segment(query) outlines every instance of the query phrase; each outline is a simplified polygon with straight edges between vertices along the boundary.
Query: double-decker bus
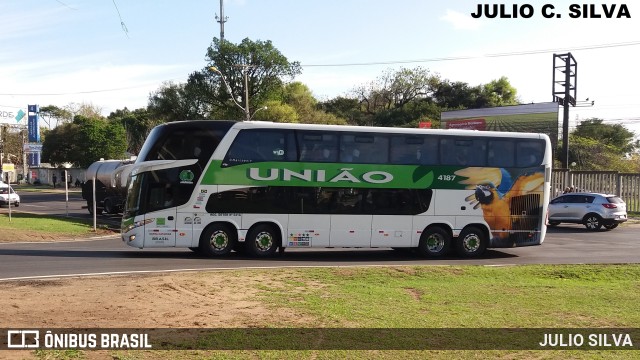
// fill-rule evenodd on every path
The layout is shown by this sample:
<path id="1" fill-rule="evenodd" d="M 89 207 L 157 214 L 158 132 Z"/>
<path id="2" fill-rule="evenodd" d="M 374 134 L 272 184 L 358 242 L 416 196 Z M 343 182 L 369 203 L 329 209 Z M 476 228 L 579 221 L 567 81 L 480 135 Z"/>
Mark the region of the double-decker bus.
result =
<path id="1" fill-rule="evenodd" d="M 122 225 L 122 241 L 137 248 L 184 247 L 213 257 L 239 250 L 258 257 L 267 257 L 287 248 L 338 248 L 342 247 L 412 249 L 426 257 L 440 257 L 454 250 L 462 257 L 477 257 L 489 248 L 541 245 L 546 233 L 545 217 L 550 194 L 551 148 L 549 138 L 544 134 L 297 124 L 261 122 L 202 121 L 170 122 L 154 128 L 146 141 L 130 178 Z"/>

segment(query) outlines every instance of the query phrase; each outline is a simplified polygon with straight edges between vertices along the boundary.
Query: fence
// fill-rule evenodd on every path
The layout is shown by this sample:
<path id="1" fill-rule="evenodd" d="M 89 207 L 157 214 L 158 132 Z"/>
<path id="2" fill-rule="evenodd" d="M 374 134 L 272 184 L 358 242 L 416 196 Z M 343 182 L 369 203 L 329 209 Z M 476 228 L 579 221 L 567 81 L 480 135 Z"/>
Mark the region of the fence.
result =
<path id="1" fill-rule="evenodd" d="M 627 211 L 640 212 L 640 173 L 621 173 L 614 171 L 573 171 L 566 169 L 554 169 L 552 173 L 551 185 L 552 197 L 561 194 L 565 188 L 572 186 L 581 191 L 586 191 L 619 195 L 627 204 Z"/>

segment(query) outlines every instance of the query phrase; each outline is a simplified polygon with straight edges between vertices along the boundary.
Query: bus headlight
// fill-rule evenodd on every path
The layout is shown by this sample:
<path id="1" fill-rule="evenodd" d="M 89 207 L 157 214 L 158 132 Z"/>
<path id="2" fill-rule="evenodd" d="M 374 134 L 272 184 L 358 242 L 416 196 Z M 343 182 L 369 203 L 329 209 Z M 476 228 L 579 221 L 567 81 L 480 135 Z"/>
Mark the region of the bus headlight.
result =
<path id="1" fill-rule="evenodd" d="M 123 233 L 126 233 L 138 227 L 144 226 L 145 225 L 154 221 L 154 219 L 145 219 L 145 220 L 134 222 L 134 223 L 123 227 L 122 230 Z"/>

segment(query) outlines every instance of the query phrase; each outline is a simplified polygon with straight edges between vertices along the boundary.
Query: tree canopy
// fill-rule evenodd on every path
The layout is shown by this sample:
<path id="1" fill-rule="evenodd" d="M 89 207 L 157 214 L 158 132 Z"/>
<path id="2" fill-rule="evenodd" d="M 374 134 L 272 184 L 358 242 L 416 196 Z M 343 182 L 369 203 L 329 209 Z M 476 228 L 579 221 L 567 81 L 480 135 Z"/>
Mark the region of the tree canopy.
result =
<path id="1" fill-rule="evenodd" d="M 620 124 L 605 124 L 602 119 L 594 118 L 593 118 L 582 121 L 573 132 L 573 135 L 584 138 L 592 139 L 607 145 L 611 146 L 611 149 L 618 154 L 623 155 L 634 151 L 639 148 L 639 140 L 634 140 L 635 134 Z"/>
<path id="2" fill-rule="evenodd" d="M 102 158 L 107 159 L 124 159 L 127 146 L 124 126 L 117 122 L 98 118 L 88 118 L 78 114 L 72 123 L 65 123 L 47 132 L 42 151 L 42 161 L 57 165 L 67 162 L 75 164 L 81 167 L 87 167 L 92 163 Z"/>
<path id="3" fill-rule="evenodd" d="M 581 122 L 569 136 L 569 164 L 575 164 L 570 167 L 576 170 L 615 170 L 625 172 L 636 172 L 640 170 L 640 163 L 636 151 L 638 147 L 638 141 L 634 139 L 635 134 L 619 124 L 605 124 L 602 119 L 592 118 Z M 556 155 L 561 153 L 561 144 L 559 144 Z"/>

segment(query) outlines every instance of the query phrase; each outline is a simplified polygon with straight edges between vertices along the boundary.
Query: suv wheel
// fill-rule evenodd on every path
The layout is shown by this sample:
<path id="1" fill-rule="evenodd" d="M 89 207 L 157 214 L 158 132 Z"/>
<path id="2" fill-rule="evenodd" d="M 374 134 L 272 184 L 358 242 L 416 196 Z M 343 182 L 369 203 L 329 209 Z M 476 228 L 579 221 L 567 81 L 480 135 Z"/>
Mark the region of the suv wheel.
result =
<path id="1" fill-rule="evenodd" d="M 583 223 L 588 230 L 595 231 L 599 230 L 602 226 L 602 219 L 599 215 L 595 214 L 587 214 L 583 220 Z"/>

